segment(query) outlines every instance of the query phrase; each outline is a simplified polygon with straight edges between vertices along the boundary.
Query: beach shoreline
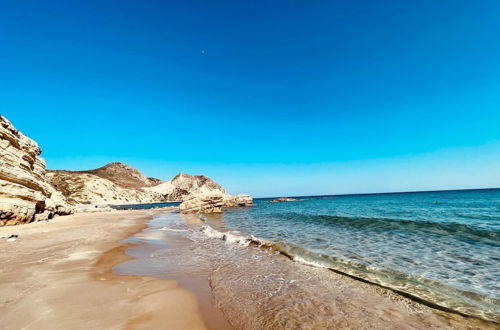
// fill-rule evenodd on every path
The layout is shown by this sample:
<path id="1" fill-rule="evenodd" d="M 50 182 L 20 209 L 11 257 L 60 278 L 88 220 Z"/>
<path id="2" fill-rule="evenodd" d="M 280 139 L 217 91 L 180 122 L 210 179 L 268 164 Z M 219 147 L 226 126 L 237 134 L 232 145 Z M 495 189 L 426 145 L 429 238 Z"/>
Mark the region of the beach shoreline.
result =
<path id="1" fill-rule="evenodd" d="M 119 242 L 147 227 L 147 223 L 154 215 L 169 211 L 164 209 L 134 211 L 115 211 L 96 213 L 83 213 L 57 218 L 48 222 L 40 222 L 27 225 L 0 228 L 0 235 L 18 234 L 19 238 L 15 242 L 0 241 L 2 252 L 0 262 L 3 266 L 0 272 L 0 313 L 2 317 L 2 329 L 108 329 L 112 328 L 137 329 L 169 328 L 176 329 L 206 329 L 195 295 L 191 292 L 180 287 L 176 281 L 145 276 L 125 276 L 112 274 L 112 266 L 131 258 L 124 251 L 132 245 Z"/>
<path id="2" fill-rule="evenodd" d="M 123 275 L 119 270 L 127 269 L 127 264 L 140 266 L 141 258 L 152 255 L 151 244 L 147 244 L 147 235 L 155 216 L 166 213 L 182 218 L 166 209 L 150 209 L 73 214 L 66 217 L 58 217 L 51 221 L 19 226 L 0 228 L 0 235 L 18 234 L 19 238 L 14 242 L 1 241 L 3 253 L 0 257 L 0 264 L 9 266 L 0 269 L 0 283 L 2 326 L 6 329 L 86 329 L 90 328 L 149 329 L 212 329 L 251 328 L 251 314 L 243 317 L 237 303 L 246 299 L 246 293 L 256 297 L 266 297 L 273 286 L 272 282 L 262 281 L 258 288 L 247 288 L 235 267 L 241 267 L 246 275 L 255 279 L 263 277 L 262 261 L 273 257 L 273 270 L 285 279 L 292 278 L 299 282 L 302 273 L 314 280 L 317 275 L 332 283 L 335 295 L 311 301 L 339 326 L 350 327 L 384 324 L 388 328 L 436 328 L 439 324 L 448 328 L 491 329 L 499 328 L 495 324 L 427 308 L 397 295 L 339 274 L 328 274 L 321 270 L 298 264 L 282 256 L 266 256 L 260 259 L 253 259 L 261 250 L 246 246 L 243 254 L 252 257 L 240 265 L 225 265 L 214 272 L 213 269 L 190 272 L 178 267 L 176 276 L 143 275 L 147 270 L 138 268 L 138 274 Z M 211 248 L 186 239 L 182 231 L 169 231 L 167 243 L 171 253 L 179 256 L 185 262 L 194 264 L 194 269 L 203 268 L 194 256 L 202 250 L 212 254 Z M 307 289 L 291 284 L 284 291 L 284 301 L 277 295 L 279 310 L 294 310 L 290 300 L 298 292 L 308 304 Z M 256 311 L 266 318 L 274 318 L 265 309 L 272 307 L 272 302 Z M 225 247 L 227 243 L 211 239 L 213 244 Z M 308 310 L 312 317 L 310 324 L 314 325 L 315 310 Z M 250 310 L 255 307 L 249 301 L 246 307 Z M 330 303 L 334 309 L 321 309 Z M 295 321 L 282 319 L 284 325 Z M 372 305 L 382 303 L 376 311 Z"/>
<path id="3" fill-rule="evenodd" d="M 214 304 L 235 329 L 268 329 L 299 328 L 305 325 L 312 329 L 334 328 L 381 329 L 418 329 L 422 328 L 439 329 L 497 329 L 498 325 L 487 321 L 431 308 L 388 289 L 351 278 L 345 275 L 295 262 L 275 251 L 239 243 L 233 239 L 209 230 L 208 237 L 205 232 L 206 223 L 197 216 L 169 213 L 157 217 L 148 223 L 147 229 L 131 237 L 131 241 L 142 241 L 128 250 L 128 254 L 135 257 L 114 267 L 116 273 L 132 275 L 147 275 L 175 279 L 184 287 L 199 293 L 199 288 L 189 283 L 189 277 L 199 284 L 209 279 L 210 287 L 208 293 Z"/>

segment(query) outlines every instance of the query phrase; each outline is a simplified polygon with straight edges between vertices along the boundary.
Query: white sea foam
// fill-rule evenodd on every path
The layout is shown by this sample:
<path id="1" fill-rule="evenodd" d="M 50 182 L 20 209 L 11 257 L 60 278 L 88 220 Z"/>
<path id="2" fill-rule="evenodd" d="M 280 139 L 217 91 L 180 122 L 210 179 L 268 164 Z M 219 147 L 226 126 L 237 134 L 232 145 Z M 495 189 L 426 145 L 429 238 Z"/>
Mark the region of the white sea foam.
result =
<path id="1" fill-rule="evenodd" d="M 229 244 L 235 244 L 239 245 L 246 246 L 253 242 L 258 243 L 256 242 L 260 242 L 252 236 L 246 236 L 242 235 L 237 232 L 221 232 L 213 228 L 208 225 L 204 225 L 202 231 L 207 237 L 212 238 L 220 239 L 224 241 Z"/>
<path id="2" fill-rule="evenodd" d="M 163 227 L 159 230 L 166 231 L 182 232 L 186 232 L 188 230 L 184 229 L 178 229 L 166 227 Z"/>
<path id="3" fill-rule="evenodd" d="M 224 239 L 225 234 L 219 231 L 218 231 L 207 225 L 204 225 L 202 231 L 207 237 L 211 238 Z"/>
<path id="4" fill-rule="evenodd" d="M 307 260 L 299 256 L 293 256 L 293 260 L 300 263 L 311 266 L 321 268 L 329 268 L 320 262 Z"/>
<path id="5" fill-rule="evenodd" d="M 251 238 L 249 237 L 239 235 L 229 232 L 227 233 L 226 234 L 225 241 L 228 243 L 233 244 L 237 244 L 245 246 L 247 246 L 250 244 L 251 240 Z"/>

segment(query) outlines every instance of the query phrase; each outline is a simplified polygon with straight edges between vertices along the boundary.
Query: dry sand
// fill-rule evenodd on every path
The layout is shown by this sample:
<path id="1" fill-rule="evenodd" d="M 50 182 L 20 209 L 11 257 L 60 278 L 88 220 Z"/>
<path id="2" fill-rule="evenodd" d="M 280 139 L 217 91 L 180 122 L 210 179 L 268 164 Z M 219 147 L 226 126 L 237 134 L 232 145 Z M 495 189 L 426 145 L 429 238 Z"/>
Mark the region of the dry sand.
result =
<path id="1" fill-rule="evenodd" d="M 14 242 L 7 242 L 5 238 L 0 240 L 0 329 L 201 329 L 206 328 L 196 297 L 192 292 L 179 287 L 176 281 L 140 276 L 121 276 L 110 273 L 112 266 L 129 258 L 122 252 L 129 246 L 118 241 L 145 228 L 147 219 L 166 210 L 138 210 L 80 214 L 56 218 L 48 222 L 42 222 L 26 225 L 0 228 L 0 235 L 18 234 L 20 238 Z"/>
<path id="2" fill-rule="evenodd" d="M 187 274 L 178 275 L 188 280 L 181 288 L 178 281 L 144 276 L 130 276 L 118 275 L 111 272 L 113 266 L 130 259 L 124 251 L 132 245 L 119 242 L 123 239 L 132 236 L 147 227 L 147 221 L 156 214 L 163 213 L 166 209 L 119 211 L 79 214 L 57 218 L 50 221 L 10 227 L 0 227 L 0 235 L 18 234 L 20 238 L 12 243 L 0 238 L 0 329 L 206 329 L 229 329 L 229 324 L 222 317 L 222 313 L 212 305 L 211 291 L 208 285 L 208 279 Z M 495 325 L 436 311 L 436 315 L 445 315 L 448 322 L 444 328 L 465 328 L 470 329 L 499 328 Z M 174 245 L 176 249 L 189 248 L 179 243 Z M 368 306 L 357 306 L 364 309 Z M 365 290 L 369 296 L 371 291 Z"/>

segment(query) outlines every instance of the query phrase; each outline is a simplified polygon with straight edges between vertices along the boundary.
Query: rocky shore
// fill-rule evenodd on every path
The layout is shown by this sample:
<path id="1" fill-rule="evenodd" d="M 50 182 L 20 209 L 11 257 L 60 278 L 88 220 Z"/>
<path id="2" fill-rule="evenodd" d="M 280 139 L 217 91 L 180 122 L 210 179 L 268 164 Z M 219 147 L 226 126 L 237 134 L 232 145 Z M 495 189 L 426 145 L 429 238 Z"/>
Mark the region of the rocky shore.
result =
<path id="1" fill-rule="evenodd" d="M 0 226 L 7 225 L 12 225 L 48 219 L 56 215 L 64 215 L 73 213 L 74 209 L 66 200 L 64 196 L 47 182 L 46 175 L 45 161 L 40 157 L 41 151 L 37 143 L 19 131 L 4 117 L 0 115 Z"/>
<path id="2" fill-rule="evenodd" d="M 252 198 L 247 195 L 232 196 L 223 187 L 207 176 L 180 173 L 168 181 L 144 176 L 139 170 L 125 164 L 117 162 L 110 163 L 100 168 L 84 171 L 46 170 L 45 160 L 41 157 L 42 151 L 37 143 L 19 131 L 4 117 L 0 115 L 0 226 L 13 225 L 51 219 L 58 215 L 67 215 L 76 212 L 83 212 L 107 209 L 107 205 L 154 203 L 173 201 L 188 201 L 184 209 L 187 213 L 204 212 L 220 212 L 223 207 L 239 207 L 252 205 Z"/>

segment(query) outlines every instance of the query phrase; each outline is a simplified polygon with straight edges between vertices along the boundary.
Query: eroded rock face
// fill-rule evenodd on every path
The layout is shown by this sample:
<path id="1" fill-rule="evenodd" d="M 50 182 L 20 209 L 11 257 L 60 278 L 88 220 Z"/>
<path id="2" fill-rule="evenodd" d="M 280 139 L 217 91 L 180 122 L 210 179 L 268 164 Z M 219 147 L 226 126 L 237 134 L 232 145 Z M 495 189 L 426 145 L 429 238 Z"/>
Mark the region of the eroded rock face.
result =
<path id="1" fill-rule="evenodd" d="M 240 207 L 248 207 L 253 205 L 253 200 L 250 196 L 245 194 L 235 195 L 223 194 L 217 192 L 213 193 L 206 193 L 193 196 L 181 203 L 179 207 L 181 213 L 221 213 L 223 208 Z"/>
<path id="2" fill-rule="evenodd" d="M 78 209 L 88 209 L 87 205 L 100 207 L 110 204 L 135 204 L 174 201 L 190 201 L 186 207 L 189 213 L 196 208 L 196 212 L 218 212 L 220 207 L 241 207 L 254 205 L 251 196 L 242 194 L 234 196 L 227 193 L 225 189 L 214 181 L 206 176 L 181 173 L 175 176 L 172 180 L 164 182 L 157 179 L 160 183 L 150 187 L 155 181 L 142 175 L 139 171 L 127 165 L 119 163 L 112 163 L 95 170 L 81 171 L 68 171 L 56 170 L 48 171 L 47 176 L 48 181 L 66 198 L 69 203 L 76 205 Z M 219 196 L 214 203 L 206 200 L 209 196 Z M 114 175 L 109 175 L 109 171 L 112 167 Z M 223 201 L 219 208 L 219 199 Z M 129 178 L 131 183 L 125 183 Z M 100 172 L 99 176 L 94 173 Z"/>
<path id="3" fill-rule="evenodd" d="M 253 206 L 253 198 L 250 196 L 246 194 L 240 194 L 238 195 L 228 195 L 224 196 L 224 207 L 246 207 Z"/>
<path id="4" fill-rule="evenodd" d="M 46 171 L 44 161 L 40 156 L 42 151 L 35 142 L 14 128 L 6 118 L 0 116 L 0 225 L 9 225 L 49 219 L 56 215 L 70 214 L 75 211 L 103 209 L 110 204 L 134 204 L 173 201 L 190 201 L 184 205 L 186 212 L 220 212 L 222 207 L 252 206 L 252 198 L 247 195 L 232 196 L 221 186 L 207 176 L 181 173 L 175 176 L 172 180 L 164 182 L 158 179 L 146 177 L 138 170 L 122 163 L 111 163 L 96 169 L 84 171 L 68 171 L 60 170 Z"/>
<path id="5" fill-rule="evenodd" d="M 79 172 L 82 173 L 86 173 L 95 175 L 104 179 L 106 179 L 123 188 L 132 189 L 139 189 L 141 188 L 155 186 L 163 182 L 163 181 L 159 179 L 146 177 L 138 170 L 126 164 L 118 162 L 113 162 L 96 169 Z"/>
<path id="6" fill-rule="evenodd" d="M 227 191 L 213 180 L 207 176 L 201 175 L 192 175 L 184 173 L 179 173 L 171 180 L 152 187 L 144 189 L 148 191 L 153 191 L 158 193 L 164 195 L 166 200 L 173 201 L 183 201 L 199 195 L 210 195 L 217 194 L 226 195 Z"/>
<path id="7" fill-rule="evenodd" d="M 218 213 L 222 212 L 222 208 L 224 205 L 223 196 L 221 195 L 201 194 L 190 198 L 181 203 L 179 207 L 180 211 L 187 214 L 192 213 Z"/>
<path id="8" fill-rule="evenodd" d="M 13 225 L 52 218 L 54 215 L 71 213 L 72 209 L 66 202 L 63 196 L 55 191 L 45 179 L 45 162 L 40 156 L 42 152 L 37 143 L 20 132 L 4 117 L 0 115 L 0 225 Z"/>
<path id="9" fill-rule="evenodd" d="M 226 190 L 206 176 L 198 176 L 181 173 L 169 181 L 164 182 L 158 179 L 148 178 L 137 170 L 127 165 L 119 163 L 111 163 L 98 169 L 83 171 L 74 171 L 52 170 L 47 172 L 48 181 L 67 198 L 68 202 L 75 205 L 84 204 L 93 204 L 97 205 L 114 204 L 149 203 L 171 201 L 182 201 L 198 195 L 215 194 L 227 195 Z"/>
<path id="10" fill-rule="evenodd" d="M 225 189 L 207 176 L 181 173 L 175 176 L 172 180 L 164 182 L 158 179 L 146 177 L 136 169 L 121 163 L 111 163 L 97 169 L 84 171 L 74 171 L 52 170 L 48 171 L 47 176 L 50 183 L 67 198 L 71 204 L 94 204 L 98 205 L 107 204 L 149 203 L 171 201 L 182 201 L 198 195 L 217 194 L 228 195 Z"/>
<path id="11" fill-rule="evenodd" d="M 72 171 L 51 171 L 47 173 L 48 181 L 67 198 L 68 202 L 74 205 L 85 204 L 90 204 L 100 206 L 110 204 L 135 204 L 161 202 L 165 201 L 163 196 L 154 192 L 145 191 L 140 188 L 125 188 L 105 178 L 92 174 L 87 171 L 74 172 Z"/>

